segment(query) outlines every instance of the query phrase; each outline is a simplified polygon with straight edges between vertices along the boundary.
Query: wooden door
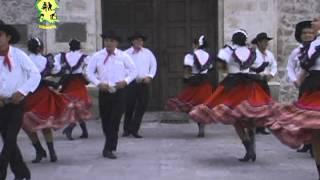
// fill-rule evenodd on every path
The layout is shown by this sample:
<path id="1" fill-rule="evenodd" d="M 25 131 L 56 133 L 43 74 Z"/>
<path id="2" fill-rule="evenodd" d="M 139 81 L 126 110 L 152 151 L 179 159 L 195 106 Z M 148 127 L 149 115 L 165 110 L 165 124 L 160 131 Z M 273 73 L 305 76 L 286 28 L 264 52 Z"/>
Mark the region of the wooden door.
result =
<path id="1" fill-rule="evenodd" d="M 158 67 L 157 75 L 152 84 L 149 105 L 149 110 L 162 110 L 165 102 L 168 98 L 177 94 L 181 90 L 182 86 L 183 57 L 187 52 L 191 50 L 192 39 L 201 34 L 205 34 L 209 41 L 211 51 L 217 50 L 217 0 L 102 0 L 102 13 L 103 31 L 112 29 L 122 36 L 124 40 L 120 45 L 121 50 L 127 48 L 131 45 L 127 40 L 128 36 L 137 30 L 147 35 L 148 39 L 146 43 L 146 47 L 152 50 L 157 57 Z"/>
<path id="2" fill-rule="evenodd" d="M 159 59 L 161 59 L 160 71 L 159 75 L 161 76 L 163 91 L 162 93 L 161 104 L 164 104 L 167 98 L 170 97 L 175 96 L 182 88 L 183 60 L 186 53 L 191 51 L 193 39 L 203 34 L 208 40 L 210 53 L 213 53 L 217 48 L 217 1 L 213 0 L 161 0 L 160 3 L 160 27 L 159 40 L 160 44 L 159 51 L 160 49 Z"/>

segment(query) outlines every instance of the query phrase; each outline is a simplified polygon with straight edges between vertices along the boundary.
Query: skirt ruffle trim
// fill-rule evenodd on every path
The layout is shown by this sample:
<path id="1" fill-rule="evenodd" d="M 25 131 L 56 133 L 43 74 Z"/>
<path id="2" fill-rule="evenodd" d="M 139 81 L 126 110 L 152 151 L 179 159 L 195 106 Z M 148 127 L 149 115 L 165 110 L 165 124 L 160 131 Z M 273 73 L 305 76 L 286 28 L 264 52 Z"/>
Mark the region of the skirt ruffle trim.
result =
<path id="1" fill-rule="evenodd" d="M 193 120 L 197 122 L 206 124 L 211 123 L 220 123 L 228 125 L 238 123 L 248 124 L 252 124 L 252 121 L 256 125 L 260 126 L 264 126 L 268 122 L 268 118 L 272 113 L 272 108 L 271 104 L 257 105 L 253 105 L 248 101 L 244 101 L 238 105 L 234 109 L 224 104 L 218 105 L 211 109 L 207 106 L 203 104 L 195 107 L 189 114 Z"/>
<path id="2" fill-rule="evenodd" d="M 48 128 L 56 130 L 62 128 L 64 125 L 69 123 L 75 120 L 75 115 L 74 104 L 69 104 L 65 111 L 59 115 L 52 115 L 44 117 L 36 113 L 31 111 L 27 112 L 24 113 L 23 120 L 23 129 L 24 129 L 28 131 L 35 132 L 39 130 L 46 129 Z"/>
<path id="3" fill-rule="evenodd" d="M 166 104 L 165 109 L 172 111 L 181 112 L 189 112 L 194 106 L 193 104 L 181 101 L 177 98 L 172 98 L 168 100 Z"/>
<path id="4" fill-rule="evenodd" d="M 302 109 L 294 104 L 295 105 L 285 105 L 277 104 L 273 109 L 274 115 L 269 118 L 269 122 L 267 126 L 280 141 L 284 144 L 289 146 L 293 148 L 298 148 L 300 145 L 310 143 L 312 139 L 313 133 L 320 130 L 320 112 L 316 110 L 312 110 Z"/>

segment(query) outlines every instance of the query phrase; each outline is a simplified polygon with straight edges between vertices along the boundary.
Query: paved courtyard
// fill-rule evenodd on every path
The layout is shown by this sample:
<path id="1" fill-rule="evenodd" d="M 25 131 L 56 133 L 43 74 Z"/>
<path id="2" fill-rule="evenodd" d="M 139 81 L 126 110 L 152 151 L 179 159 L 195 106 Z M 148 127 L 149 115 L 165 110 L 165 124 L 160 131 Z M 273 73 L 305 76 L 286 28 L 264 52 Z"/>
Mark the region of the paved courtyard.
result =
<path id="1" fill-rule="evenodd" d="M 19 144 L 31 170 L 33 180 L 288 180 L 315 180 L 317 176 L 316 169 L 313 161 L 308 154 L 301 154 L 294 151 L 281 144 L 271 135 L 264 136 L 260 135 L 257 138 L 257 161 L 254 163 L 239 163 L 236 158 L 243 156 L 244 150 L 232 127 L 221 125 L 211 125 L 207 127 L 207 134 L 205 138 L 200 139 L 196 137 L 197 128 L 194 123 L 170 124 L 155 122 L 145 122 L 142 127 L 141 133 L 146 138 L 142 139 L 126 138 L 120 137 L 117 155 L 118 155 L 118 160 L 111 160 L 102 158 L 102 149 L 104 141 L 99 121 L 92 121 L 88 123 L 90 136 L 88 140 L 79 140 L 69 141 L 61 134 L 61 130 L 56 132 L 56 141 L 55 145 L 59 160 L 57 163 L 50 163 L 47 159 L 39 164 L 32 164 L 31 161 L 34 157 L 34 151 L 24 132 L 21 132 L 19 136 Z M 74 137 L 78 137 L 81 134 L 78 126 L 74 132 Z M 13 179 L 10 169 L 8 179 Z"/>

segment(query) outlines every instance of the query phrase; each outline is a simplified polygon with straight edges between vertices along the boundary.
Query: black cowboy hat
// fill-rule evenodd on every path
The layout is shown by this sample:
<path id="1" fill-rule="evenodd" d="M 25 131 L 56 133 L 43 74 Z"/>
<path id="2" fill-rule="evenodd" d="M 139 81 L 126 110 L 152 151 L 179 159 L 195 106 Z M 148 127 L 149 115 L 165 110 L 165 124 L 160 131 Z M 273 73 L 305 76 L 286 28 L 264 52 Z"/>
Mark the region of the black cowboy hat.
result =
<path id="1" fill-rule="evenodd" d="M 116 34 L 115 31 L 111 30 L 107 31 L 101 34 L 101 37 L 104 39 L 108 38 L 111 39 L 115 40 L 119 42 L 121 42 L 122 38 L 121 40 L 121 37 Z"/>
<path id="2" fill-rule="evenodd" d="M 301 43 L 302 42 L 301 37 L 301 36 L 303 29 L 307 28 L 311 28 L 312 26 L 312 21 L 302 21 L 298 23 L 297 24 L 295 28 L 295 39 L 299 42 Z"/>
<path id="3" fill-rule="evenodd" d="M 135 32 L 134 34 L 128 37 L 128 40 L 131 41 L 135 39 L 140 38 L 144 41 L 148 40 L 147 39 L 147 37 L 141 33 L 139 32 Z"/>
<path id="4" fill-rule="evenodd" d="M 18 43 L 20 39 L 20 35 L 18 31 L 17 32 L 16 28 L 11 25 L 5 24 L 1 19 L 0 22 L 0 31 L 2 31 L 11 36 L 11 38 L 9 42 L 9 44 L 14 44 Z"/>
<path id="5" fill-rule="evenodd" d="M 269 40 L 267 41 L 274 39 L 272 37 L 268 37 L 267 33 L 263 32 L 258 34 L 257 35 L 257 36 L 253 39 L 251 43 L 254 44 L 258 44 L 256 43 L 262 40 Z"/>

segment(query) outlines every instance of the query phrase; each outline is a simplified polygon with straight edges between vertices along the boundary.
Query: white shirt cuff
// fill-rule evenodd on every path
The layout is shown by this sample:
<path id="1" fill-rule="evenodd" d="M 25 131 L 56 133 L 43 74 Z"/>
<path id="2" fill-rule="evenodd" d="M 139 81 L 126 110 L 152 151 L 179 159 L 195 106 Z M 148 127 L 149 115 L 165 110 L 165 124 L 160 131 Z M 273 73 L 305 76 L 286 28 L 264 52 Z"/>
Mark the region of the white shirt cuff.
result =
<path id="1" fill-rule="evenodd" d="M 94 80 L 92 83 L 97 86 L 102 82 L 98 80 Z"/>
<path id="2" fill-rule="evenodd" d="M 153 80 L 154 77 L 155 76 L 151 74 L 147 74 L 146 76 L 152 78 Z"/>
<path id="3" fill-rule="evenodd" d="M 29 92 L 30 91 L 27 91 L 22 89 L 18 89 L 18 93 L 19 92 L 25 96 L 27 96 Z"/>

